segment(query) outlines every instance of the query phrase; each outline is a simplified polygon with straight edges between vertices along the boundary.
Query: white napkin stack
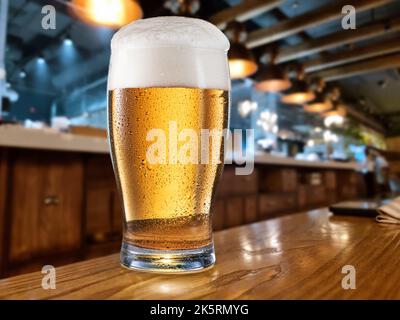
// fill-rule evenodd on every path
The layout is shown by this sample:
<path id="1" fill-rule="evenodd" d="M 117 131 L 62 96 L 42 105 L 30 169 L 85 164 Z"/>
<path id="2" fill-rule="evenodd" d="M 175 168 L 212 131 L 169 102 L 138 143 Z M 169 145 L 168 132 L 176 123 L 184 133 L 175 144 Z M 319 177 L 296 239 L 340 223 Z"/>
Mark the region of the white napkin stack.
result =
<path id="1" fill-rule="evenodd" d="M 392 201 L 378 208 L 378 216 L 376 217 L 376 221 L 380 223 L 399 224 L 400 224 L 400 197 L 397 197 Z"/>

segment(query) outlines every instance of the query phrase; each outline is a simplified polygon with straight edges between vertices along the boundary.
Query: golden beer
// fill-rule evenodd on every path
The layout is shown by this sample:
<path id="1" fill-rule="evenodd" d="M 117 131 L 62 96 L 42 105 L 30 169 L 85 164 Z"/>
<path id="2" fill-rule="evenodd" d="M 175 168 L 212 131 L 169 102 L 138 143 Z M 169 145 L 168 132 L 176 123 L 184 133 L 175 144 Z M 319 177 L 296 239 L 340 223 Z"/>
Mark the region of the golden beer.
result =
<path id="1" fill-rule="evenodd" d="M 177 140 L 177 151 L 188 141 L 179 141 L 178 136 L 183 129 L 192 129 L 197 135 L 200 142 L 200 129 L 221 130 L 227 127 L 228 92 L 221 90 L 190 88 L 130 88 L 128 89 L 115 89 L 109 92 L 110 114 L 109 118 L 110 138 L 118 185 L 121 190 L 127 224 L 124 240 L 139 247 L 163 250 L 192 249 L 209 245 L 211 241 L 211 226 L 210 209 L 212 197 L 223 163 L 223 150 L 222 135 L 217 139 L 210 139 L 208 154 L 216 152 L 220 163 L 213 163 L 211 156 L 208 164 L 197 163 L 193 164 L 170 163 L 168 153 L 172 151 L 167 148 L 166 163 L 152 164 L 146 158 L 146 154 L 153 141 L 148 141 L 147 136 L 154 127 L 165 132 L 166 143 L 171 140 Z M 176 123 L 176 129 L 172 134 L 170 123 Z"/>
<path id="2" fill-rule="evenodd" d="M 222 170 L 224 157 L 223 130 L 227 128 L 229 104 L 229 80 L 226 55 L 227 46 L 218 29 L 204 21 L 179 17 L 162 17 L 135 22 L 117 33 L 113 39 L 109 78 L 108 105 L 108 127 L 111 153 L 114 170 L 124 209 L 124 226 L 121 263 L 128 268 L 173 272 L 202 270 L 213 265 L 215 260 L 212 238 L 212 223 L 210 210 L 217 182 Z M 181 32 L 185 30 L 199 41 L 194 42 Z M 210 32 L 215 34 L 214 42 L 209 42 Z M 204 48 L 196 47 L 203 42 Z M 144 39 L 141 33 L 148 34 Z M 215 48 L 209 48 L 213 43 Z"/>

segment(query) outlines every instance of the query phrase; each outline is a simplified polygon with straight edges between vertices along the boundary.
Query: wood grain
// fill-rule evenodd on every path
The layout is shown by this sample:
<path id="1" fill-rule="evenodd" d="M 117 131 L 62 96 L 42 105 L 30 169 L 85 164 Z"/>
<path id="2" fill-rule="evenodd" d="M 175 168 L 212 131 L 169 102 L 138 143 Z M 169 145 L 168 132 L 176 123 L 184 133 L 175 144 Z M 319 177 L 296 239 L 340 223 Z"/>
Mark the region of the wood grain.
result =
<path id="1" fill-rule="evenodd" d="M 278 7 L 286 1 L 284 0 L 244 0 L 239 4 L 221 11 L 209 18 L 209 21 L 215 25 L 220 28 L 224 28 L 227 23 L 231 21 L 236 20 L 240 22 L 243 22 L 261 14 L 272 10 Z"/>
<path id="2" fill-rule="evenodd" d="M 348 44 L 370 39 L 384 35 L 393 34 L 400 30 L 400 19 L 396 18 L 395 19 L 382 21 L 358 27 L 354 30 L 345 30 L 314 39 L 307 40 L 295 45 L 280 48 L 276 57 L 276 63 L 282 63 L 297 59 L 341 46 Z"/>
<path id="3" fill-rule="evenodd" d="M 284 38 L 303 31 L 334 20 L 338 19 L 343 16 L 342 11 L 342 7 L 348 4 L 348 0 L 343 0 L 339 1 L 335 1 L 332 3 L 321 7 L 278 23 L 270 27 L 256 30 L 250 33 L 246 43 L 247 47 L 252 48 L 256 47 L 280 40 Z M 378 7 L 392 2 L 394 0 L 359 0 L 353 4 L 357 13 Z"/>
<path id="4" fill-rule="evenodd" d="M 266 221 L 215 233 L 217 260 L 216 266 L 207 272 L 185 275 L 161 275 L 127 270 L 119 266 L 118 254 L 57 268 L 57 288 L 53 290 L 42 290 L 41 285 L 42 274 L 38 272 L 7 279 L 0 281 L 0 298 L 5 299 L 284 299 L 400 299 L 399 285 L 400 281 L 400 257 L 398 253 L 400 242 L 400 227 L 380 225 L 370 218 L 343 217 L 332 216 L 325 210 L 317 210 Z M 342 266 L 352 264 L 357 270 L 356 290 L 345 290 L 341 288 Z"/>
<path id="5" fill-rule="evenodd" d="M 311 60 L 304 62 L 304 68 L 306 73 L 319 71 L 325 69 L 334 67 L 363 60 L 397 52 L 400 52 L 400 43 L 394 41 L 392 39 L 379 43 L 373 43 L 369 45 L 358 47 L 337 53 L 327 54 L 321 57 Z"/>
<path id="6" fill-rule="evenodd" d="M 382 70 L 390 69 L 396 67 L 400 67 L 400 54 L 397 53 L 387 56 L 375 58 L 360 62 L 329 69 L 317 72 L 311 73 L 312 77 L 320 78 L 326 81 L 335 81 L 348 78 L 362 75 Z"/>

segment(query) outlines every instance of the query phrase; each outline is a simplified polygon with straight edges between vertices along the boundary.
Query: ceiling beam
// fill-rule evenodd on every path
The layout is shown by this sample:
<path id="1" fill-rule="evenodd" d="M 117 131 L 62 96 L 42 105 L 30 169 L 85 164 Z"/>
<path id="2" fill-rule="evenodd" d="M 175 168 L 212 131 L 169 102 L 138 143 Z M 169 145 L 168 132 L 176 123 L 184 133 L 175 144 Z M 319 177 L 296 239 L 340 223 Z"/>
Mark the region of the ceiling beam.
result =
<path id="1" fill-rule="evenodd" d="M 315 59 L 307 61 L 303 64 L 306 73 L 314 72 L 329 68 L 335 67 L 346 64 L 385 55 L 391 53 L 400 52 L 400 41 L 395 41 L 392 39 L 383 42 L 355 48 L 342 52 L 326 55 L 320 58 Z"/>
<path id="2" fill-rule="evenodd" d="M 334 81 L 352 77 L 383 70 L 392 69 L 390 68 L 400 67 L 400 54 L 395 54 L 387 56 L 376 58 L 352 64 L 326 70 L 313 73 L 310 74 L 311 77 L 316 77 L 321 78 L 328 82 L 329 81 Z"/>
<path id="3" fill-rule="evenodd" d="M 381 133 L 385 134 L 386 131 L 382 124 L 378 121 L 358 110 L 354 107 L 346 104 L 345 108 L 350 116 L 351 115 L 354 119 L 356 119 L 362 123 L 376 130 Z"/>
<path id="4" fill-rule="evenodd" d="M 252 48 L 256 47 L 276 41 L 324 23 L 335 20 L 343 16 L 342 11 L 343 6 L 348 5 L 350 1 L 346 0 L 339 1 L 335 1 L 331 5 L 324 6 L 303 14 L 279 23 L 271 27 L 258 30 L 251 32 L 246 43 L 247 47 Z M 384 5 L 393 1 L 394 0 L 358 0 L 357 2 L 352 4 L 355 8 L 357 13 Z"/>
<path id="5" fill-rule="evenodd" d="M 297 45 L 281 48 L 277 54 L 276 61 L 278 63 L 282 63 L 301 58 L 340 46 L 351 43 L 368 39 L 375 37 L 400 31 L 400 19 L 396 18 L 388 21 L 383 21 L 358 28 L 354 30 L 346 30 L 304 42 Z"/>
<path id="6" fill-rule="evenodd" d="M 226 24 L 234 20 L 241 22 L 246 21 L 254 17 L 278 7 L 287 0 L 245 0 L 237 5 L 226 9 L 219 12 L 209 18 L 209 21 L 214 24 L 218 27 L 222 29 L 224 28 Z"/>

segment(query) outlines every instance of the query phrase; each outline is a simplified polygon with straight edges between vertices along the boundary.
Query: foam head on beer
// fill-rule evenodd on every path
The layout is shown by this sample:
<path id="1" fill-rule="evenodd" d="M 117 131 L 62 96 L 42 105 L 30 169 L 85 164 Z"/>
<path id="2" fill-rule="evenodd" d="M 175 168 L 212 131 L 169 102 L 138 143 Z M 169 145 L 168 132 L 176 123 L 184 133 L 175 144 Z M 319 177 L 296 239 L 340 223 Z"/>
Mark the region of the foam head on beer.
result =
<path id="1" fill-rule="evenodd" d="M 135 21 L 119 30 L 112 38 L 111 46 L 112 50 L 108 83 L 108 89 L 125 88 L 160 87 L 193 87 L 205 89 L 219 89 L 230 90 L 229 69 L 226 56 L 229 48 L 229 41 L 217 27 L 206 21 L 198 19 L 182 17 L 157 17 Z"/>

